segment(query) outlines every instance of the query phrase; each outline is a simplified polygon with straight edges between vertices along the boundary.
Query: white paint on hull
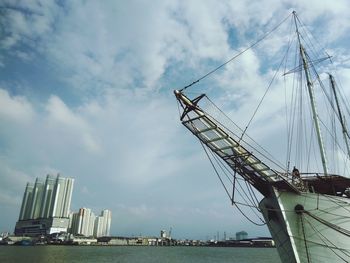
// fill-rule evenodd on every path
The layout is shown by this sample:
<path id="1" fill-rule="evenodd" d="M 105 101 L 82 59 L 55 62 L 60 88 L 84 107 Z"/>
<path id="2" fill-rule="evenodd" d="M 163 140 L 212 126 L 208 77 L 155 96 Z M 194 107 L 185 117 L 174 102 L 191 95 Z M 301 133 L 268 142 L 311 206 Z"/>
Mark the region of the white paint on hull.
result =
<path id="1" fill-rule="evenodd" d="M 350 237 L 344 230 L 350 231 L 350 199 L 348 198 L 310 193 L 304 193 L 298 194 L 289 192 L 275 191 L 276 198 L 266 198 L 261 202 L 260 206 L 271 233 L 274 239 L 282 261 L 285 263 L 298 262 L 302 263 L 307 262 L 350 262 Z M 298 213 L 294 210 L 297 205 L 301 205 L 306 212 Z M 293 253 L 294 258 L 284 255 Z M 337 231 L 335 225 L 340 228 Z"/>

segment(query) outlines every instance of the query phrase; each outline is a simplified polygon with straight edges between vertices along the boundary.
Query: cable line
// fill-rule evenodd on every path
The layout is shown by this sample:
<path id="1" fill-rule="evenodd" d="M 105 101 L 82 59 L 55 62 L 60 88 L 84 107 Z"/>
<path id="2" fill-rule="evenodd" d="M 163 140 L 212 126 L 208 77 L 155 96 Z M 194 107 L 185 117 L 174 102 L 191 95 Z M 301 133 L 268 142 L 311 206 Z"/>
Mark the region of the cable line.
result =
<path id="1" fill-rule="evenodd" d="M 190 84 L 180 89 L 180 93 L 181 92 L 185 90 L 210 75 L 226 65 L 244 53 L 255 46 L 266 38 L 272 33 L 280 27 L 291 15 L 290 13 L 285 19 L 284 19 L 276 26 L 270 31 L 268 32 L 260 38 L 255 42 L 237 54 L 225 62 L 214 69 L 210 71 L 198 79 L 194 81 Z"/>

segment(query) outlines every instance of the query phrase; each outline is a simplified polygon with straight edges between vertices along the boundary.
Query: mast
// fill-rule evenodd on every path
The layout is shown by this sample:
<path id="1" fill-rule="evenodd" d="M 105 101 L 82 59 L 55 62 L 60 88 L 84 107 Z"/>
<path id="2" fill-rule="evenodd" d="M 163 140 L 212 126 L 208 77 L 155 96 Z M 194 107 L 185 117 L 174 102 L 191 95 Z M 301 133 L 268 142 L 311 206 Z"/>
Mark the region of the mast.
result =
<path id="1" fill-rule="evenodd" d="M 340 122 L 342 127 L 342 131 L 343 135 L 347 150 L 348 155 L 350 158 L 350 151 L 348 139 L 348 132 L 345 123 L 345 119 L 343 118 L 338 99 L 337 94 L 335 87 L 335 83 L 334 78 L 330 73 L 329 75 L 331 86 L 336 103 L 339 116 Z"/>
<path id="2" fill-rule="evenodd" d="M 313 86 L 311 79 L 306 53 L 304 48 L 301 43 L 300 36 L 296 19 L 296 13 L 297 12 L 293 11 L 294 19 L 299 46 L 301 58 L 303 63 L 303 67 L 305 72 L 306 82 L 307 80 L 308 94 L 309 94 L 312 111 L 313 118 L 317 136 L 321 158 L 324 174 L 326 175 L 328 174 L 328 170 L 325 152 L 323 142 L 319 121 L 316 105 Z"/>

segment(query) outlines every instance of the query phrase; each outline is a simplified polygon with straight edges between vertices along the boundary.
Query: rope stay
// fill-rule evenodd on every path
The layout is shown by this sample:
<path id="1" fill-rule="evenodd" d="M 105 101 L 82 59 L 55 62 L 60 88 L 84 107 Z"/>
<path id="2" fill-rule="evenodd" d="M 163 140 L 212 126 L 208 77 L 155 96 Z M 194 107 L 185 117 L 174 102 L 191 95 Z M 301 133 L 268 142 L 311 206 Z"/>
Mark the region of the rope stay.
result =
<path id="1" fill-rule="evenodd" d="M 303 214 L 307 215 L 314 219 L 320 223 L 340 233 L 349 237 L 350 237 L 350 230 L 348 230 L 325 220 L 306 210 L 302 209 L 298 209 L 297 212 L 299 214 L 302 216 L 303 216 Z"/>
<path id="2" fill-rule="evenodd" d="M 324 244 L 317 244 L 323 247 L 325 247 L 329 249 L 339 258 L 343 261 L 346 262 L 348 262 L 348 260 L 347 260 L 337 253 L 337 251 L 341 252 L 342 253 L 346 256 L 349 257 L 350 255 L 348 250 L 337 247 L 334 243 L 330 240 L 318 230 L 311 223 L 305 216 L 304 218 L 305 220 L 308 224 L 317 235 L 323 243 Z M 308 240 L 306 240 L 305 238 L 305 242 L 311 243 L 315 243 Z M 328 242 L 329 244 L 326 243 Z"/>
<path id="3" fill-rule="evenodd" d="M 302 81 L 302 70 L 303 65 L 299 57 L 299 61 L 294 60 L 294 66 L 289 70 L 285 70 L 284 76 L 291 73 L 298 73 L 299 78 L 293 80 L 291 99 L 289 107 L 295 110 L 288 112 L 287 107 L 287 100 L 285 99 L 286 109 L 287 131 L 287 156 L 286 161 L 289 172 L 289 165 L 292 158 L 296 166 L 306 171 L 312 170 L 319 166 L 320 159 L 314 148 L 318 145 L 315 139 L 316 129 L 312 123 L 312 117 L 310 109 L 303 108 L 309 106 L 309 101 L 303 97 L 305 92 L 304 87 L 306 83 Z M 296 33 L 302 39 L 302 46 L 307 48 L 310 52 L 306 52 L 304 47 L 304 54 L 306 59 L 307 67 L 310 69 L 311 77 L 310 81 L 315 85 L 315 92 L 318 101 L 321 94 L 324 95 L 324 100 L 321 106 L 325 105 L 327 107 L 320 107 L 321 110 L 318 115 L 322 130 L 326 136 L 324 140 L 328 159 L 333 158 L 329 163 L 333 174 L 346 174 L 346 172 L 339 172 L 343 169 L 349 172 L 346 165 L 341 166 L 340 162 L 347 162 L 344 147 L 342 147 L 337 139 L 341 135 L 334 122 L 333 118 L 334 114 L 341 124 L 342 119 L 338 114 L 331 94 L 326 92 L 325 84 L 325 80 L 321 79 L 325 76 L 317 74 L 316 65 L 326 60 L 333 64 L 332 58 L 327 52 L 319 43 L 316 38 L 300 20 L 300 18 L 294 13 L 295 19 L 299 26 Z M 310 126 L 307 125 L 307 118 L 310 118 Z M 310 135 L 306 135 L 305 131 L 310 131 Z M 339 92 L 341 101 L 343 97 L 340 91 Z M 295 55 L 301 52 L 296 49 Z M 296 97 L 301 98 L 298 102 Z M 286 99 L 287 93 L 285 90 L 285 97 Z M 341 154 L 336 155 L 340 150 Z M 288 61 L 292 64 L 292 60 Z M 331 126 L 331 130 L 327 128 Z M 315 153 L 311 154 L 312 150 Z M 312 44 L 316 42 L 316 45 Z"/>
<path id="4" fill-rule="evenodd" d="M 241 51 L 225 62 L 212 70 L 205 74 L 201 77 L 191 83 L 180 89 L 180 93 L 181 92 L 187 89 L 197 83 L 228 64 L 234 60 L 238 57 L 246 52 L 251 49 L 262 41 L 266 38 L 281 26 L 292 14 L 292 12 L 271 30 L 266 33 L 256 41 L 254 42 L 246 48 Z"/>
<path id="5" fill-rule="evenodd" d="M 304 218 L 302 213 L 300 217 L 302 228 L 302 230 L 304 242 L 307 257 L 307 261 L 308 263 L 312 262 L 310 260 L 310 255 L 308 245 L 306 238 L 305 228 L 304 223 Z"/>
<path id="6" fill-rule="evenodd" d="M 297 205 L 294 210 L 299 215 L 300 219 L 302 233 L 302 237 L 296 236 L 290 236 L 300 240 L 304 242 L 306 256 L 307 258 L 307 262 L 311 262 L 310 250 L 313 246 L 309 247 L 309 244 L 316 244 L 320 246 L 325 247 L 329 249 L 340 259 L 345 262 L 349 262 L 349 249 L 341 248 L 337 246 L 329 239 L 322 233 L 323 226 L 319 231 L 316 227 L 308 218 L 309 217 L 313 219 L 322 225 L 326 226 L 331 229 L 349 237 L 350 235 L 350 231 L 321 218 L 309 211 L 316 211 L 314 210 L 305 210 L 302 205 Z M 305 221 L 309 225 L 314 232 L 318 238 L 323 244 L 314 241 L 310 238 L 315 234 L 309 235 L 310 239 L 307 239 Z M 348 258 L 347 260 L 343 257 L 345 256 Z M 340 254 L 342 252 L 343 256 Z"/>
<path id="7" fill-rule="evenodd" d="M 245 137 L 249 139 L 252 143 L 250 143 L 246 140 L 244 140 L 242 136 L 238 137 L 238 135 L 234 134 L 229 127 L 222 122 L 217 119 L 216 118 L 216 122 L 217 122 L 223 127 L 232 135 L 237 138 L 240 139 L 239 142 L 243 142 L 256 153 L 257 153 L 273 164 L 280 169 L 285 170 L 285 166 L 281 163 L 269 152 L 261 145 L 255 140 L 247 134 L 245 134 Z M 203 96 L 214 106 L 216 110 L 218 110 L 221 115 L 223 116 L 241 132 L 245 132 L 225 113 L 207 96 Z M 203 109 L 201 109 L 206 115 L 214 119 L 215 119 L 213 115 L 207 111 Z M 253 143 L 254 145 L 251 144 Z"/>
<path id="8" fill-rule="evenodd" d="M 268 86 L 264 93 L 251 117 L 241 136 L 240 140 L 242 140 L 246 132 L 253 120 L 263 102 L 274 81 L 283 63 L 287 56 L 290 46 L 287 47 L 287 51 L 285 54 L 273 76 L 273 77 L 270 81 L 269 85 Z"/>
<path id="9" fill-rule="evenodd" d="M 227 169 L 232 176 L 232 173 L 228 170 L 226 166 L 222 164 L 223 166 L 219 165 L 219 161 L 216 157 L 212 152 L 207 150 L 205 145 L 200 141 L 201 145 L 215 172 L 219 180 L 231 202 L 232 205 L 235 205 L 238 210 L 247 220 L 255 225 L 259 226 L 263 226 L 267 223 L 255 212 L 260 210 L 259 209 L 258 205 L 254 203 L 254 198 L 256 198 L 255 193 L 254 196 L 248 191 L 250 195 L 250 198 L 239 183 L 238 179 L 231 180 L 225 172 L 224 169 Z M 214 165 L 213 158 L 218 164 L 218 165 L 233 186 L 233 191 L 232 195 L 230 195 L 229 191 L 222 178 L 220 175 L 218 168 Z M 239 206 L 239 205 L 246 206 L 250 208 L 258 219 L 262 222 L 258 223 L 254 221 L 248 216 L 246 214 Z M 234 194 L 235 190 L 239 194 L 245 203 L 237 202 L 236 202 L 234 198 Z M 235 189 L 235 185 L 234 181 L 235 182 L 239 185 L 249 201 L 246 200 L 243 195 L 236 187 Z M 213 155 L 210 158 L 209 152 Z M 235 179 L 236 175 L 234 175 Z"/>

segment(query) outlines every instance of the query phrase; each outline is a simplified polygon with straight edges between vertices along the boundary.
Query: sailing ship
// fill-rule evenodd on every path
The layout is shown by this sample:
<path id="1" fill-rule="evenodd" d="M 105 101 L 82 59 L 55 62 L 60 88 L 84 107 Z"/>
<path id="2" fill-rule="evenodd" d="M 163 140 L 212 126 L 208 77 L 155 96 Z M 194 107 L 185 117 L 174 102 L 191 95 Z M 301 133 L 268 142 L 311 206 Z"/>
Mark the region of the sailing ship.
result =
<path id="1" fill-rule="evenodd" d="M 239 208 L 234 196 L 237 189 L 238 179 L 247 183 L 249 187 L 254 188 L 262 197 L 257 207 L 268 227 L 277 248 L 281 261 L 285 263 L 304 262 L 350 262 L 350 179 L 344 176 L 333 174 L 329 170 L 324 140 L 321 128 L 324 124 L 316 107 L 315 83 L 321 81 L 320 75 L 315 70 L 316 66 L 324 59 L 317 59 L 313 60 L 307 51 L 301 34 L 299 18 L 294 11 L 291 16 L 295 26 L 294 33 L 298 54 L 296 67 L 286 73 L 296 73 L 302 76 L 306 80 L 297 88 L 305 90 L 310 107 L 306 109 L 310 112 L 312 123 L 304 129 L 308 132 L 315 131 L 316 135 L 312 137 L 310 144 L 306 143 L 309 150 L 301 159 L 308 160 L 307 168 L 298 167 L 290 168 L 290 161 L 283 165 L 276 164 L 266 152 L 253 145 L 254 140 L 248 136 L 245 129 L 230 129 L 227 124 L 219 116 L 227 117 L 221 110 L 217 108 L 205 94 L 192 98 L 186 95 L 186 89 L 199 81 L 196 81 L 182 89 L 173 91 L 181 108 L 180 119 L 182 123 L 200 142 L 214 166 L 216 173 L 221 168 L 233 187 L 233 192 L 224 184 L 223 177 L 218 176 L 232 202 Z M 340 105 L 341 100 L 337 93 L 337 88 L 333 76 L 329 74 L 331 93 L 327 93 L 329 102 L 333 97 L 332 109 L 335 117 L 340 123 L 340 131 L 345 142 L 343 148 L 338 148 L 338 154 L 345 158 L 345 164 L 340 168 L 348 174 L 349 148 L 348 142 L 349 136 L 346 126 L 344 113 Z M 317 161 L 310 165 L 311 145 L 317 145 L 320 158 L 317 166 Z M 310 172 L 311 167 L 317 171 Z M 340 144 L 337 138 L 336 147 Z M 213 114 L 209 109 L 215 109 Z"/>

